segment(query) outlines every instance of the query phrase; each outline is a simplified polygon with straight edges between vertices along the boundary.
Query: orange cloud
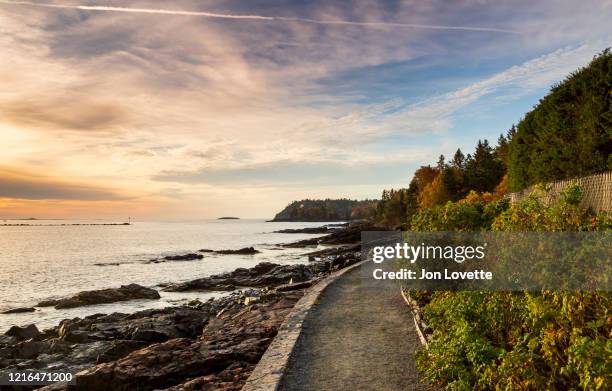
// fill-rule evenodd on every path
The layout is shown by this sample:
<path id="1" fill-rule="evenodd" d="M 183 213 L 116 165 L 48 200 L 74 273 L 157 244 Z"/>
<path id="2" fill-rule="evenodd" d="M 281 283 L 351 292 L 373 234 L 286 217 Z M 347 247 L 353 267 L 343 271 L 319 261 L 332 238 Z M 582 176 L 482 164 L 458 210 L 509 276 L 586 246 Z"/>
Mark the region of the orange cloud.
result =
<path id="1" fill-rule="evenodd" d="M 40 218 L 67 218 L 80 217 L 119 219 L 124 219 L 128 216 L 147 216 L 157 213 L 164 202 L 161 198 L 144 194 L 129 193 L 125 191 L 82 181 L 69 180 L 64 178 L 40 175 L 18 169 L 0 167 L 0 219 L 33 217 Z"/>
<path id="2" fill-rule="evenodd" d="M 32 127 L 41 129 L 58 130 L 78 130 L 93 131 L 102 130 L 107 131 L 126 119 L 126 113 L 120 107 L 109 102 L 97 101 L 90 99 L 83 99 L 76 96 L 69 98 L 46 98 L 39 96 L 35 99 L 26 99 L 3 102 L 0 111 L 3 120 L 18 126 L 28 128 Z"/>
<path id="3" fill-rule="evenodd" d="M 129 198 L 129 197 L 115 190 L 101 187 L 84 183 L 79 183 L 59 178 L 43 176 L 23 171 L 3 168 L 0 167 L 0 198 L 28 200 L 77 200 L 96 201 L 119 200 Z"/>

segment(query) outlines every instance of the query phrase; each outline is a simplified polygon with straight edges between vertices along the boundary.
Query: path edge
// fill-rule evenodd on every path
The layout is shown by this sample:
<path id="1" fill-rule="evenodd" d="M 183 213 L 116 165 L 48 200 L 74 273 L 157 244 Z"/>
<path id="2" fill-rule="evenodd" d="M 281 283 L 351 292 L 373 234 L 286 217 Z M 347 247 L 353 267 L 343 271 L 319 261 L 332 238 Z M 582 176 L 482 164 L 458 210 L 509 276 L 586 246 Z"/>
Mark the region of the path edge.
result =
<path id="1" fill-rule="evenodd" d="M 420 313 L 420 309 L 416 301 L 412 299 L 409 295 L 406 295 L 404 289 L 400 287 L 400 292 L 402 297 L 406 303 L 409 307 L 413 318 L 416 330 L 420 341 L 422 345 L 426 348 L 428 347 L 429 343 L 422 324 L 423 320 L 421 318 Z"/>
<path id="2" fill-rule="evenodd" d="M 277 390 L 290 358 L 301 332 L 303 323 L 312 307 L 316 302 L 318 298 L 332 282 L 344 274 L 364 264 L 367 261 L 361 261 L 350 266 L 335 272 L 325 278 L 315 285 L 308 289 L 306 293 L 296 304 L 280 326 L 277 335 L 271 343 L 242 388 L 241 391 L 272 391 Z"/>

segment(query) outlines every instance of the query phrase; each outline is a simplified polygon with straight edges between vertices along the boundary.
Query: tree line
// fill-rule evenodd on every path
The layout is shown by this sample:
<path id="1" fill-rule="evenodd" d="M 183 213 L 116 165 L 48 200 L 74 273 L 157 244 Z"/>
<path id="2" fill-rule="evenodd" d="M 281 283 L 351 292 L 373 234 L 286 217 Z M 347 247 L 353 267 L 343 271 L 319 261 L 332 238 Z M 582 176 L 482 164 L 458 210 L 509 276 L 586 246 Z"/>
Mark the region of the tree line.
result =
<path id="1" fill-rule="evenodd" d="M 517 191 L 534 184 L 587 175 L 612 169 L 612 53 L 607 49 L 594 58 L 588 66 L 571 74 L 562 82 L 552 87 L 551 92 L 538 103 L 517 125 L 513 125 L 505 134 L 500 135 L 495 146 L 491 146 L 488 140 L 479 140 L 473 152 L 466 155 L 459 148 L 450 160 L 441 154 L 436 164 L 422 166 L 416 170 L 407 188 L 384 190 L 375 212 L 377 222 L 386 226 L 409 228 L 413 217 L 419 210 L 461 200 L 473 192 L 487 199 L 500 199 L 509 191 Z"/>

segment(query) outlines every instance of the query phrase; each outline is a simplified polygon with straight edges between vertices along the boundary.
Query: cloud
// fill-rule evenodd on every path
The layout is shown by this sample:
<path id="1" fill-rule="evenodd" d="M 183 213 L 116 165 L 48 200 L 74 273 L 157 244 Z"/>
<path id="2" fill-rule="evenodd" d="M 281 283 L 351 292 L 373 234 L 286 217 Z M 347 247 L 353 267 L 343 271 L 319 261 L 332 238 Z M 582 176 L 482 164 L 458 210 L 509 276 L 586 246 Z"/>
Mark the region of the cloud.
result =
<path id="1" fill-rule="evenodd" d="M 320 161 L 298 161 L 286 160 L 255 164 L 248 164 L 243 167 L 229 168 L 202 168 L 198 170 L 176 171 L 164 171 L 151 178 L 156 181 L 189 184 L 200 184 L 228 186 L 255 186 L 259 187 L 280 186 L 309 186 L 316 187 L 320 186 L 363 185 L 393 183 L 397 181 L 410 181 L 405 168 L 416 161 L 432 157 L 420 150 L 413 149 L 398 153 L 371 154 L 356 161 L 345 159 L 343 164 L 341 156 Z"/>
<path id="2" fill-rule="evenodd" d="M 597 45 L 585 45 L 574 47 L 565 47 L 514 66 L 491 76 L 462 88 L 401 108 L 390 113 L 373 119 L 381 125 L 372 128 L 372 135 L 379 137 L 389 134 L 429 132 L 438 133 L 450 130 L 453 125 L 453 114 L 484 98 L 498 100 L 515 100 L 541 90 L 549 88 L 553 84 L 561 81 L 571 72 L 587 64 L 597 49 Z"/>
<path id="3" fill-rule="evenodd" d="M 601 23 L 611 13 L 602 6 L 586 7 L 570 2 L 536 2 L 524 0 L 511 4 L 478 0 L 378 2 L 263 2 L 178 0 L 171 7 L 221 15 L 298 17 L 318 21 L 358 21 L 363 24 L 344 26 L 281 20 L 234 20 L 215 17 L 172 17 L 166 14 L 103 11 L 0 5 L 0 78 L 4 84 L 0 98 L 0 131 L 3 149 L 0 166 L 20 167 L 29 172 L 39 172 L 88 184 L 93 177 L 108 192 L 159 194 L 166 199 L 189 193 L 188 201 L 180 202 L 187 216 L 216 204 L 213 198 L 250 200 L 247 205 L 285 203 L 299 191 L 327 197 L 353 191 L 359 181 L 378 183 L 367 187 L 373 197 L 395 175 L 399 184 L 408 180 L 415 165 L 434 160 L 442 148 L 457 148 L 457 142 L 473 145 L 472 138 L 490 135 L 463 135 L 459 117 L 474 118 L 493 107 L 518 120 L 524 112 L 500 104 L 533 94 L 534 103 L 548 86 L 587 61 L 606 45 L 595 38 L 610 32 L 609 24 Z M 432 26 L 494 26 L 530 34 L 506 34 L 375 25 L 380 21 Z M 127 8 L 154 9 L 156 2 L 141 0 L 120 3 Z M 415 67 L 430 69 L 431 63 L 442 65 L 429 73 L 414 74 Z M 500 121 L 489 126 L 491 134 L 510 124 Z M 170 183 L 175 192 L 163 192 Z M 334 181 L 351 186 L 331 186 Z M 245 186 L 254 186 L 246 197 Z M 581 22 L 567 15 L 580 15 Z"/>
<path id="4" fill-rule="evenodd" d="M 297 22 L 324 25 L 346 26 L 410 28 L 415 29 L 448 30 L 456 30 L 499 33 L 519 34 L 519 32 L 507 29 L 487 27 L 469 26 L 451 26 L 427 24 L 421 24 L 390 22 L 365 22 L 345 20 L 320 20 L 298 17 L 269 16 L 257 15 L 241 15 L 225 14 L 197 11 L 171 10 L 165 9 L 136 8 L 103 6 L 73 5 L 49 3 L 37 3 L 22 1 L 10 1 L 0 0 L 0 4 L 13 5 L 20 5 L 34 7 L 66 9 L 73 9 L 87 11 L 116 12 L 144 14 L 150 14 L 180 16 L 194 16 L 234 20 L 263 21 L 270 22 L 274 21 L 281 22 Z"/>
<path id="5" fill-rule="evenodd" d="M 0 168 L 0 198 L 5 198 L 27 200 L 74 200 L 97 201 L 122 200 L 128 198 L 114 190 L 104 188 L 90 185 L 69 182 L 65 180 L 41 176 L 21 171 L 11 170 Z"/>
<path id="6" fill-rule="evenodd" d="M 127 119 L 127 115 L 121 106 L 110 102 L 99 101 L 92 99 L 75 97 L 65 98 L 46 98 L 41 96 L 3 102 L 0 108 L 0 114 L 4 120 L 20 127 L 45 129 L 59 131 L 63 130 L 112 131 L 115 126 L 120 124 L 124 125 Z"/>

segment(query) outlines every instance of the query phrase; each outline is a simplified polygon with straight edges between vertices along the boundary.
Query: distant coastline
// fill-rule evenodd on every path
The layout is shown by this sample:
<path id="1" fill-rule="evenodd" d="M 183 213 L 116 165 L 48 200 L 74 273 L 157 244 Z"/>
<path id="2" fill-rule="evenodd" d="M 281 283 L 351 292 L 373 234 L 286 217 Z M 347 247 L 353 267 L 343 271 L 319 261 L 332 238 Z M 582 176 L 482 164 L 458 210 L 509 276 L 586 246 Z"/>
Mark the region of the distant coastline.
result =
<path id="1" fill-rule="evenodd" d="M 237 217 L 222 217 L 218 218 L 218 220 L 238 220 L 241 218 Z"/>
<path id="2" fill-rule="evenodd" d="M 286 206 L 283 210 L 275 215 L 269 222 L 326 222 L 349 221 L 371 219 L 376 215 L 377 200 L 362 200 L 362 201 L 346 199 L 327 199 L 323 200 L 303 199 L 305 200 L 295 201 Z"/>
<path id="3" fill-rule="evenodd" d="M 131 223 L 125 222 L 123 223 L 74 223 L 52 224 L 39 224 L 17 223 L 6 223 L 0 224 L 0 226 L 10 227 L 13 226 L 124 226 L 131 225 Z"/>

